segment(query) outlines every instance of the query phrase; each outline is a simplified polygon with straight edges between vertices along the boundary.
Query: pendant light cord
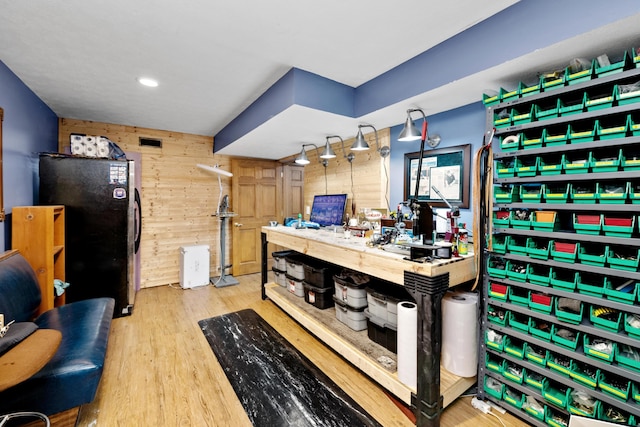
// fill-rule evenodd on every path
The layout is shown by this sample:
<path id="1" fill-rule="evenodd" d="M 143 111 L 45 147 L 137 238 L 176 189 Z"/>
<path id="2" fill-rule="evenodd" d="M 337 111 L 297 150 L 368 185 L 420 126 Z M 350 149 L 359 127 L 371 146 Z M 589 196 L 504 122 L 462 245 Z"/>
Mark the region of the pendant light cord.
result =
<path id="1" fill-rule="evenodd" d="M 351 211 L 353 217 L 355 214 L 355 194 L 354 190 L 353 171 L 353 164 L 354 163 L 350 162 L 350 169 L 351 189 L 352 198 L 351 205 Z"/>
<path id="2" fill-rule="evenodd" d="M 328 194 L 328 189 L 327 172 L 327 167 L 325 164 L 324 168 L 325 182 L 325 194 Z"/>
<path id="3" fill-rule="evenodd" d="M 386 162 L 382 158 L 383 163 L 383 167 L 385 174 L 385 181 L 386 179 L 385 188 L 385 198 L 387 210 L 387 212 L 391 212 L 390 207 L 388 192 L 389 186 L 389 176 L 388 171 L 386 166 Z"/>

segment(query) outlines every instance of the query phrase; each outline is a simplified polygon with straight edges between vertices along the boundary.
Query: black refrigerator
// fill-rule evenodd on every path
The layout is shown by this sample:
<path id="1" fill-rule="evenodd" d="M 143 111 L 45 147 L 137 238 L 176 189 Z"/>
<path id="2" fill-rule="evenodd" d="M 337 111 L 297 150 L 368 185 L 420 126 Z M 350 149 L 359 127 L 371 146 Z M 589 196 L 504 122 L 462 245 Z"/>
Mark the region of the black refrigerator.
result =
<path id="1" fill-rule="evenodd" d="M 59 154 L 39 154 L 39 205 L 65 205 L 65 216 L 66 280 L 70 285 L 66 290 L 66 302 L 72 302 L 97 297 L 110 297 L 115 299 L 114 318 L 132 314 L 137 285 L 135 254 L 139 250 L 140 222 L 140 196 L 135 184 L 135 162 L 131 160 L 118 160 L 78 157 Z"/>

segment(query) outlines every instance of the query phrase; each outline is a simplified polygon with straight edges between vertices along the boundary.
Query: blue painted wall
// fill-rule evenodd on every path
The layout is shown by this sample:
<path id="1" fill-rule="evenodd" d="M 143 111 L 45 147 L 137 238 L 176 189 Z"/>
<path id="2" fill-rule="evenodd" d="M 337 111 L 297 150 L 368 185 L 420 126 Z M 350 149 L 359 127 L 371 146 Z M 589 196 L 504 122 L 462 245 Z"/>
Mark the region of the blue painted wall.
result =
<path id="1" fill-rule="evenodd" d="M 55 113 L 22 82 L 4 63 L 0 60 L 0 107 L 4 109 L 3 134 L 3 157 L 4 205 L 6 213 L 11 213 L 12 206 L 32 205 L 37 203 L 38 167 L 38 153 L 46 151 L 57 151 L 58 127 L 58 119 Z M 0 228 L 0 250 L 10 249 L 10 217 Z"/>
<path id="2" fill-rule="evenodd" d="M 220 150 L 233 142 L 240 137 L 293 105 L 299 105 L 318 110 L 330 112 L 354 118 L 354 88 L 297 68 L 292 68 L 262 95 L 242 112 L 240 121 L 235 119 L 221 130 L 215 137 L 214 152 Z"/>
<path id="3" fill-rule="evenodd" d="M 472 158 L 470 159 L 471 167 L 470 176 L 473 177 L 473 165 L 476 152 L 482 145 L 485 127 L 485 108 L 482 102 L 472 104 L 432 116 L 427 117 L 429 135 L 439 134 L 442 139 L 437 148 L 443 148 L 467 144 L 472 144 L 471 152 Z M 392 211 L 399 202 L 404 200 L 404 157 L 406 153 L 413 153 L 420 150 L 420 141 L 406 142 L 401 142 L 397 140 L 404 123 L 390 128 L 391 151 L 390 160 L 390 203 Z M 461 222 L 467 223 L 468 227 L 471 227 L 473 217 L 470 209 L 461 209 Z M 422 119 L 416 120 L 420 115 L 417 113 L 412 115 L 417 128 L 421 129 Z M 471 205 L 473 190 L 470 186 L 470 205 Z"/>
<path id="4" fill-rule="evenodd" d="M 519 2 L 472 27 L 359 86 L 354 89 L 332 80 L 295 68 L 270 88 L 255 102 L 214 136 L 215 144 L 213 148 L 215 152 L 232 143 L 293 104 L 301 105 L 350 117 L 359 117 L 434 89 L 570 38 L 640 12 L 640 3 L 627 0 L 611 0 L 607 2 L 600 0 L 520 0 Z"/>
<path id="5" fill-rule="evenodd" d="M 355 111 L 356 117 L 361 116 L 473 74 L 589 31 L 640 12 L 640 2 L 615 0 L 607 2 L 599 0 L 522 0 L 512 6 L 363 84 L 356 89 Z"/>

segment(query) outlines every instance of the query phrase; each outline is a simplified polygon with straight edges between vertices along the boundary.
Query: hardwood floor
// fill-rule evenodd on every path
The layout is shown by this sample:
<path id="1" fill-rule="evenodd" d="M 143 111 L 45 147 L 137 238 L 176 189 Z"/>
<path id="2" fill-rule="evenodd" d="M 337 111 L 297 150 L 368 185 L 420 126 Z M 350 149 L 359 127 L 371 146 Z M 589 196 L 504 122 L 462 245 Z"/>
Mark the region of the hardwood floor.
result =
<path id="1" fill-rule="evenodd" d="M 138 292 L 133 315 L 113 320 L 104 373 L 94 402 L 80 408 L 76 426 L 229 426 L 238 427 L 252 425 L 197 324 L 198 320 L 246 308 L 252 308 L 328 375 L 384 426 L 413 426 L 412 422 L 378 386 L 307 332 L 269 300 L 260 300 L 260 275 L 239 276 L 240 285 L 221 288 L 209 286 L 187 290 L 180 289 L 178 285 L 144 289 Z M 470 406 L 470 397 L 459 399 L 445 410 L 441 418 L 441 426 L 501 426 L 501 422 L 491 415 L 482 414 Z M 522 426 L 523 422 L 508 415 L 499 415 L 507 427 Z M 54 419 L 53 426 L 64 425 Z"/>

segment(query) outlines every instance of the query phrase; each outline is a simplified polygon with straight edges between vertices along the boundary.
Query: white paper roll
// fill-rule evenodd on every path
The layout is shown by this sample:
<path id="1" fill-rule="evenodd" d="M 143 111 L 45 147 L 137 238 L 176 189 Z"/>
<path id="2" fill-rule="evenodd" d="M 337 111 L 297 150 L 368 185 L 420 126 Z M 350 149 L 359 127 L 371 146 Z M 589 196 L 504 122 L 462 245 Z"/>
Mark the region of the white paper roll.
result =
<path id="1" fill-rule="evenodd" d="M 71 153 L 75 155 L 85 155 L 85 146 L 84 139 L 80 140 L 82 141 L 76 140 L 72 140 L 71 143 Z"/>
<path id="2" fill-rule="evenodd" d="M 415 303 L 406 301 L 404 302 L 399 302 L 397 306 L 397 349 L 398 379 L 404 384 L 414 389 L 417 389 L 417 307 Z"/>
<path id="3" fill-rule="evenodd" d="M 442 366 L 451 373 L 463 377 L 472 377 L 477 374 L 478 352 L 477 311 L 478 298 L 472 295 L 449 293 L 442 298 L 442 337 L 441 358 Z"/>

